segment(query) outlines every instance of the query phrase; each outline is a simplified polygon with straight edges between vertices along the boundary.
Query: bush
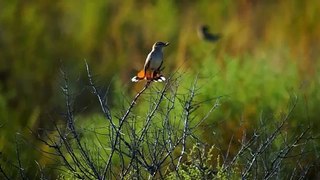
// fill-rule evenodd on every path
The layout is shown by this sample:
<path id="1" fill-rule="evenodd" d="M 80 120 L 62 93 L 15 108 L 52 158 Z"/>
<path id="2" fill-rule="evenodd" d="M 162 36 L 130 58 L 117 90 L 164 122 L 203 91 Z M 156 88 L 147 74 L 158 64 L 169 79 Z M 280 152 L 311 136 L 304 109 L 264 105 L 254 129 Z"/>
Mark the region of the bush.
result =
<path id="1" fill-rule="evenodd" d="M 311 176 L 312 171 L 316 166 L 317 160 L 312 146 L 316 145 L 309 127 L 303 128 L 295 132 L 289 131 L 291 115 L 295 108 L 298 101 L 294 96 L 287 111 L 278 116 L 261 116 L 259 127 L 252 133 L 243 129 L 242 139 L 231 138 L 228 149 L 224 150 L 218 143 L 210 143 L 199 131 L 202 124 L 209 118 L 211 113 L 219 107 L 220 98 L 207 98 L 205 102 L 197 98 L 202 89 L 197 87 L 198 80 L 197 76 L 188 88 L 181 88 L 180 83 L 184 77 L 177 73 L 172 76 L 163 84 L 147 82 L 128 104 L 124 103 L 119 107 L 109 106 L 107 96 L 108 90 L 103 91 L 95 85 L 92 75 L 87 64 L 88 87 L 95 96 L 101 109 L 101 115 L 87 117 L 81 116 L 76 116 L 74 108 L 76 102 L 75 95 L 70 87 L 68 77 L 65 72 L 62 72 L 64 80 L 62 88 L 65 98 L 65 111 L 63 123 L 54 122 L 54 130 L 42 130 L 41 134 L 34 132 L 45 146 L 42 151 L 54 161 L 53 169 L 59 167 L 54 171 L 60 179 L 70 178 L 85 179 L 106 179 L 121 178 L 125 179 L 140 178 L 181 179 L 211 179 L 252 178 L 264 179 L 275 178 L 305 178 Z M 19 155 L 21 150 L 17 143 L 17 154 L 18 164 L 8 162 L 20 172 L 21 178 L 27 178 Z M 205 114 L 201 108 L 203 103 L 211 102 L 211 107 Z M 1 165 L 0 171 L 5 179 L 19 175 L 10 176 Z M 36 176 L 46 177 L 46 170 L 39 165 L 39 172 Z M 215 136 L 222 136 L 220 129 Z M 238 148 L 234 153 L 230 150 Z M 209 134 L 213 132 L 205 132 Z"/>

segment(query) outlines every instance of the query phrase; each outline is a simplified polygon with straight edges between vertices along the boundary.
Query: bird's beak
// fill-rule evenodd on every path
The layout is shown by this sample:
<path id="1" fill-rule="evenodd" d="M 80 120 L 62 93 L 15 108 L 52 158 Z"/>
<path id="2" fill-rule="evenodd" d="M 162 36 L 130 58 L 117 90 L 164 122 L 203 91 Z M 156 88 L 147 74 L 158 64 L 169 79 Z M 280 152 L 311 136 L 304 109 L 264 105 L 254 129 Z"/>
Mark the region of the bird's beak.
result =
<path id="1" fill-rule="evenodd" d="M 165 46 L 167 46 L 171 43 L 167 42 L 166 41 Z"/>

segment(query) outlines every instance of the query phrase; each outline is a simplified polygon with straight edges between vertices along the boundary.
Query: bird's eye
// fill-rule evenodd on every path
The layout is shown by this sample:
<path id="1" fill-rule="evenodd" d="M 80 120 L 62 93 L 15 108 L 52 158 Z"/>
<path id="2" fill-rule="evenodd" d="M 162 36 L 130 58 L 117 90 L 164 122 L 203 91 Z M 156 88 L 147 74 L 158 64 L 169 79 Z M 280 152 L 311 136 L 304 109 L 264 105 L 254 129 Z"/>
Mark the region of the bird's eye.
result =
<path id="1" fill-rule="evenodd" d="M 156 42 L 155 46 L 165 46 L 166 44 L 162 42 Z"/>

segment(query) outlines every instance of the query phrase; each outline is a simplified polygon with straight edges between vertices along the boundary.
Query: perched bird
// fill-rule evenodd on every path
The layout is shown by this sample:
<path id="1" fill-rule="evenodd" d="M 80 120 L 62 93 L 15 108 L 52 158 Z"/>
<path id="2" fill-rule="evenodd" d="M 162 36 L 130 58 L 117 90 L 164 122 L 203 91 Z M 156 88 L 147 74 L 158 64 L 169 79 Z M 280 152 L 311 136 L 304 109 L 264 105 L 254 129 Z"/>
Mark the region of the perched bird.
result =
<path id="1" fill-rule="evenodd" d="M 130 80 L 133 82 L 137 82 L 141 80 L 146 80 L 150 81 L 161 82 L 165 81 L 165 77 L 162 75 L 161 74 L 161 67 L 163 63 L 163 55 L 162 48 L 168 46 L 169 44 L 168 42 L 164 43 L 165 42 L 156 42 L 153 46 L 151 51 L 148 55 L 145 62 L 144 67 L 141 71 L 137 72 L 139 73 Z"/>
<path id="2" fill-rule="evenodd" d="M 205 25 L 201 25 L 198 29 L 198 36 L 202 39 L 207 41 L 214 42 L 220 39 L 221 37 L 221 35 L 219 34 L 213 34 L 209 32 L 209 27 Z"/>

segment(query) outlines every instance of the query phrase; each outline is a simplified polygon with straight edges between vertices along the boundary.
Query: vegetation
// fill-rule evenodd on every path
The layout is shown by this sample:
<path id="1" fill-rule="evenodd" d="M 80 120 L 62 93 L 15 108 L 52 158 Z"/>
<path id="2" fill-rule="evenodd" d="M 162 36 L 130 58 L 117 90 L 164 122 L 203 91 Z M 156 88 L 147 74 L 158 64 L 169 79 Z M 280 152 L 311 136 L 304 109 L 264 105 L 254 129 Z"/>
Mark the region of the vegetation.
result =
<path id="1" fill-rule="evenodd" d="M 0 179 L 44 177 L 42 178 L 116 178 L 149 177 L 170 179 L 219 178 L 311 178 L 318 177 L 319 159 L 318 119 L 320 71 L 319 55 L 320 43 L 320 5 L 318 1 L 284 0 L 280 2 L 235 1 L 172 1 L 166 0 L 153 2 L 124 0 L 120 2 L 95 0 L 78 3 L 61 1 L 51 2 L 32 2 L 16 1 L 0 2 L 0 153 Z M 146 55 L 154 42 L 159 40 L 172 42 L 165 50 L 164 74 L 169 79 L 166 83 L 134 84 L 129 80 L 143 64 Z M 205 42 L 197 37 L 197 26 L 206 23 L 212 32 L 222 34 L 222 38 L 215 43 Z"/>

